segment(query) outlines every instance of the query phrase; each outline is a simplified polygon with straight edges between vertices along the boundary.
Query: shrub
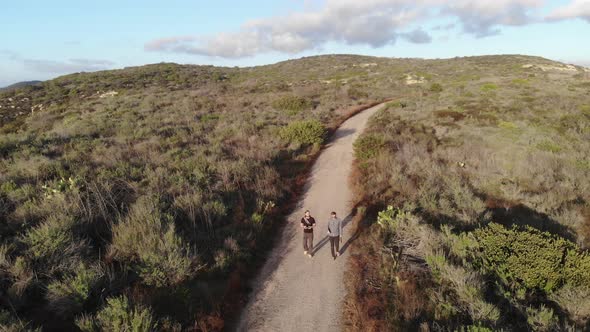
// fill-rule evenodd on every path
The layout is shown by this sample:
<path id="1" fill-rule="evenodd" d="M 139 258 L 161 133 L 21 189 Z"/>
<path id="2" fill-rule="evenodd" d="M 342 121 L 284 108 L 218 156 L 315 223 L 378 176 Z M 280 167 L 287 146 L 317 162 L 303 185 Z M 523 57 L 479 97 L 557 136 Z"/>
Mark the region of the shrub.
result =
<path id="1" fill-rule="evenodd" d="M 536 145 L 539 150 L 555 153 L 557 153 L 561 151 L 561 147 L 557 144 L 553 142 L 546 140 L 544 140 Z"/>
<path id="2" fill-rule="evenodd" d="M 379 134 L 365 134 L 360 137 L 355 141 L 353 145 L 356 158 L 361 161 L 365 161 L 372 158 L 376 157 L 380 150 L 385 144 L 385 140 L 383 136 Z"/>
<path id="3" fill-rule="evenodd" d="M 408 103 L 409 102 L 401 100 L 403 101 L 394 101 L 388 102 L 387 101 L 385 110 L 389 109 L 396 108 L 404 108 L 408 107 Z"/>
<path id="4" fill-rule="evenodd" d="M 272 107 L 280 111 L 286 111 L 290 114 L 295 114 L 312 107 L 312 103 L 305 98 L 291 95 L 292 96 L 287 96 L 280 98 L 276 100 L 272 103 Z"/>
<path id="5" fill-rule="evenodd" d="M 316 120 L 306 120 L 304 121 L 299 121 L 293 122 L 280 130 L 279 134 L 281 138 L 289 142 L 294 142 L 305 145 L 320 145 L 324 140 L 326 134 L 326 130 L 323 124 Z"/>
<path id="6" fill-rule="evenodd" d="M 459 300 L 458 308 L 467 313 L 476 321 L 481 322 L 489 322 L 494 324 L 500 319 L 500 311 L 495 305 L 487 302 L 484 295 L 485 285 L 482 276 L 478 273 L 462 266 L 457 266 L 451 263 L 443 253 L 439 253 L 426 256 L 426 260 L 433 274 L 433 276 L 440 284 L 445 285 L 456 294 Z"/>
<path id="7" fill-rule="evenodd" d="M 96 318 L 98 327 L 103 331 L 116 332 L 122 331 L 127 332 L 147 332 L 155 330 L 157 326 L 152 316 L 151 310 L 142 306 L 132 306 L 126 296 L 119 296 L 121 297 L 109 298 L 107 301 L 107 305 L 97 314 Z M 87 322 L 83 321 L 83 326 L 92 326 Z"/>
<path id="8" fill-rule="evenodd" d="M 75 221 L 70 217 L 59 214 L 60 215 L 52 215 L 40 225 L 29 230 L 24 236 L 22 240 L 27 246 L 33 257 L 40 258 L 60 254 L 73 242 L 73 235 L 71 229 Z"/>
<path id="9" fill-rule="evenodd" d="M 520 128 L 515 124 L 516 123 L 504 121 L 500 121 L 497 126 L 503 129 L 510 130 L 516 130 Z"/>
<path id="10" fill-rule="evenodd" d="M 408 221 L 413 222 L 417 221 L 416 217 L 411 212 L 409 207 L 396 208 L 390 205 L 386 210 L 381 211 L 378 213 L 377 222 L 383 229 L 394 232 L 399 224 Z"/>
<path id="11" fill-rule="evenodd" d="M 461 112 L 446 110 L 438 110 L 440 111 L 436 111 L 435 114 L 437 117 L 442 118 L 448 117 L 452 118 L 454 122 L 460 121 L 461 120 L 465 118 L 465 114 L 461 113 Z"/>
<path id="12" fill-rule="evenodd" d="M 567 283 L 575 286 L 579 286 L 590 285 L 590 273 L 588 273 L 590 270 L 590 254 L 586 251 L 583 252 L 575 249 L 571 249 L 567 251 L 567 255 L 565 258 L 565 268 L 564 272 Z"/>
<path id="13" fill-rule="evenodd" d="M 429 91 L 432 92 L 438 93 L 443 91 L 443 86 L 439 83 L 432 83 L 429 88 Z"/>
<path id="14" fill-rule="evenodd" d="M 91 316 L 85 314 L 75 319 L 75 322 L 76 326 L 83 332 L 97 332 L 98 330 L 95 319 Z"/>
<path id="15" fill-rule="evenodd" d="M 532 327 L 534 331 L 553 331 L 555 328 L 558 321 L 554 314 L 553 309 L 544 307 L 543 305 L 539 308 L 526 308 L 527 320 L 528 324 Z"/>
<path id="16" fill-rule="evenodd" d="M 551 300 L 557 302 L 569 315 L 573 321 L 582 326 L 588 323 L 590 319 L 590 287 L 588 284 L 576 287 L 566 284 L 565 286 L 558 290 L 550 296 Z"/>
<path id="17" fill-rule="evenodd" d="M 351 86 L 347 91 L 347 93 L 348 97 L 354 100 L 362 99 L 364 98 L 368 98 L 369 94 L 365 91 L 361 90 L 362 89 L 356 86 Z"/>
<path id="18" fill-rule="evenodd" d="M 509 229 L 496 223 L 492 223 L 486 227 L 476 230 L 474 234 L 481 252 L 481 263 L 486 270 L 494 273 L 513 290 L 523 287 L 527 290 L 540 290 L 549 293 L 558 288 L 564 282 L 564 258 L 569 250 L 574 249 L 575 245 L 564 239 L 546 232 L 542 232 L 529 226 L 521 229 L 515 226 Z"/>
<path id="19" fill-rule="evenodd" d="M 47 298 L 53 310 L 63 315 L 65 315 L 79 311 L 87 300 L 93 288 L 101 276 L 96 268 L 89 268 L 84 264 L 80 264 L 74 274 L 65 278 L 60 281 L 54 281 L 48 285 L 47 292 Z"/>
<path id="20" fill-rule="evenodd" d="M 29 287 L 34 281 L 35 276 L 33 271 L 28 261 L 22 256 L 18 256 L 10 266 L 5 267 L 8 274 L 14 282 L 13 283 L 9 290 L 9 293 L 12 293 L 17 296 L 22 296 Z"/>
<path id="21" fill-rule="evenodd" d="M 110 250 L 117 259 L 134 261 L 138 263 L 135 268 L 146 284 L 160 287 L 178 283 L 192 276 L 193 272 L 192 263 L 197 258 L 191 256 L 186 245 L 176 233 L 174 224 L 170 215 L 163 213 L 159 206 L 159 199 L 143 196 L 132 206 L 127 217 L 113 227 L 113 239 Z"/>
<path id="22" fill-rule="evenodd" d="M 582 135 L 590 133 L 590 110 L 585 116 L 584 113 L 576 114 L 569 114 L 561 116 L 558 124 L 555 125 L 559 133 L 563 134 L 571 130 L 575 135 Z"/>
<path id="23" fill-rule="evenodd" d="M 455 330 L 457 332 L 493 332 L 494 330 L 490 328 L 484 326 L 478 325 L 468 325 L 466 326 L 462 326 Z"/>

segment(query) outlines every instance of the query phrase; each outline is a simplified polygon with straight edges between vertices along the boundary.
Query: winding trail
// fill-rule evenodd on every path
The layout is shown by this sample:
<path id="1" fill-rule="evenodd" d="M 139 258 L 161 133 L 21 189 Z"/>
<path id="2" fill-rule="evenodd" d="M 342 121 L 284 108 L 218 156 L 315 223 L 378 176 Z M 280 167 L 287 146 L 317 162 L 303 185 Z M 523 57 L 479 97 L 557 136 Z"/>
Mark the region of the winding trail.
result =
<path id="1" fill-rule="evenodd" d="M 302 198 L 288 219 L 289 223 L 284 229 L 279 242 L 273 250 L 253 284 L 253 292 L 238 324 L 238 331 L 276 331 L 280 332 L 297 331 L 342 331 L 342 304 L 346 291 L 343 284 L 343 277 L 346 265 L 347 255 L 346 248 L 349 244 L 350 230 L 346 225 L 350 220 L 352 194 L 349 185 L 349 177 L 353 160 L 353 143 L 366 126 L 368 119 L 380 109 L 383 103 L 363 111 L 344 122 L 334 134 L 331 140 L 314 164 Z M 345 223 L 343 241 L 342 254 L 336 261 L 332 259 L 327 233 L 327 223 L 330 211 L 335 211 Z M 314 258 L 304 256 L 302 246 L 302 232 L 298 223 L 306 209 L 310 210 L 317 222 L 314 232 Z"/>

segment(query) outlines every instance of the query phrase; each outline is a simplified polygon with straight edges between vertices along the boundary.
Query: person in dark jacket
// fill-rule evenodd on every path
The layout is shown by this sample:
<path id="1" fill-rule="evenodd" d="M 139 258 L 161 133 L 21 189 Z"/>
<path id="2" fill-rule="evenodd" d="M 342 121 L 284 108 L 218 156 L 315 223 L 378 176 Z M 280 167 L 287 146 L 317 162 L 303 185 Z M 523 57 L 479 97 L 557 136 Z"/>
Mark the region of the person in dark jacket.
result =
<path id="1" fill-rule="evenodd" d="M 313 229 L 316 223 L 315 219 L 311 215 L 309 210 L 306 210 L 304 216 L 301 220 L 301 226 L 303 230 L 303 242 L 304 254 L 312 258 L 313 250 Z"/>

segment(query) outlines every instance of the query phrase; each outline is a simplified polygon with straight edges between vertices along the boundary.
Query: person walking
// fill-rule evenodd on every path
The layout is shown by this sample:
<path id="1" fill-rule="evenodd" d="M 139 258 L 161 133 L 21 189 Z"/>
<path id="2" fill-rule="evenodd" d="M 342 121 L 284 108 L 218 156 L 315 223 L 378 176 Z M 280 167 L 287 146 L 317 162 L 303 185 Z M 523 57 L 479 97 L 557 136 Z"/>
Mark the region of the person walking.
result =
<path id="1" fill-rule="evenodd" d="M 303 230 L 303 242 L 304 254 L 312 258 L 313 252 L 313 229 L 316 223 L 315 219 L 311 215 L 309 210 L 306 210 L 304 216 L 301 220 L 301 226 Z"/>
<path id="2" fill-rule="evenodd" d="M 339 246 L 342 239 L 342 224 L 341 220 L 337 218 L 336 212 L 331 212 L 331 217 L 328 223 L 328 235 L 330 240 L 331 250 L 332 255 L 334 260 L 340 255 L 340 251 Z"/>

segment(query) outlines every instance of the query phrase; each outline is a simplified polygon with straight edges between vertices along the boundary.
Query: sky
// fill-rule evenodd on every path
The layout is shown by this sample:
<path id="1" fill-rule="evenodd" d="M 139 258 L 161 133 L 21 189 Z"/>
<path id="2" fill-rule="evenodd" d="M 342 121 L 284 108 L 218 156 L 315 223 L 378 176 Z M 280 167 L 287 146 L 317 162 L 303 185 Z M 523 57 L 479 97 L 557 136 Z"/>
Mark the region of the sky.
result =
<path id="1" fill-rule="evenodd" d="M 169 0 L 106 0 L 96 1 L 40 0 L 18 1 L 0 0 L 0 87 L 24 80 L 44 80 L 74 72 L 103 70 L 163 62 L 228 66 L 254 66 L 319 54 L 357 54 L 392 57 L 444 58 L 488 54 L 527 54 L 590 67 L 590 0 L 354 0 L 261 0 L 239 1 L 219 0 L 209 1 Z"/>

